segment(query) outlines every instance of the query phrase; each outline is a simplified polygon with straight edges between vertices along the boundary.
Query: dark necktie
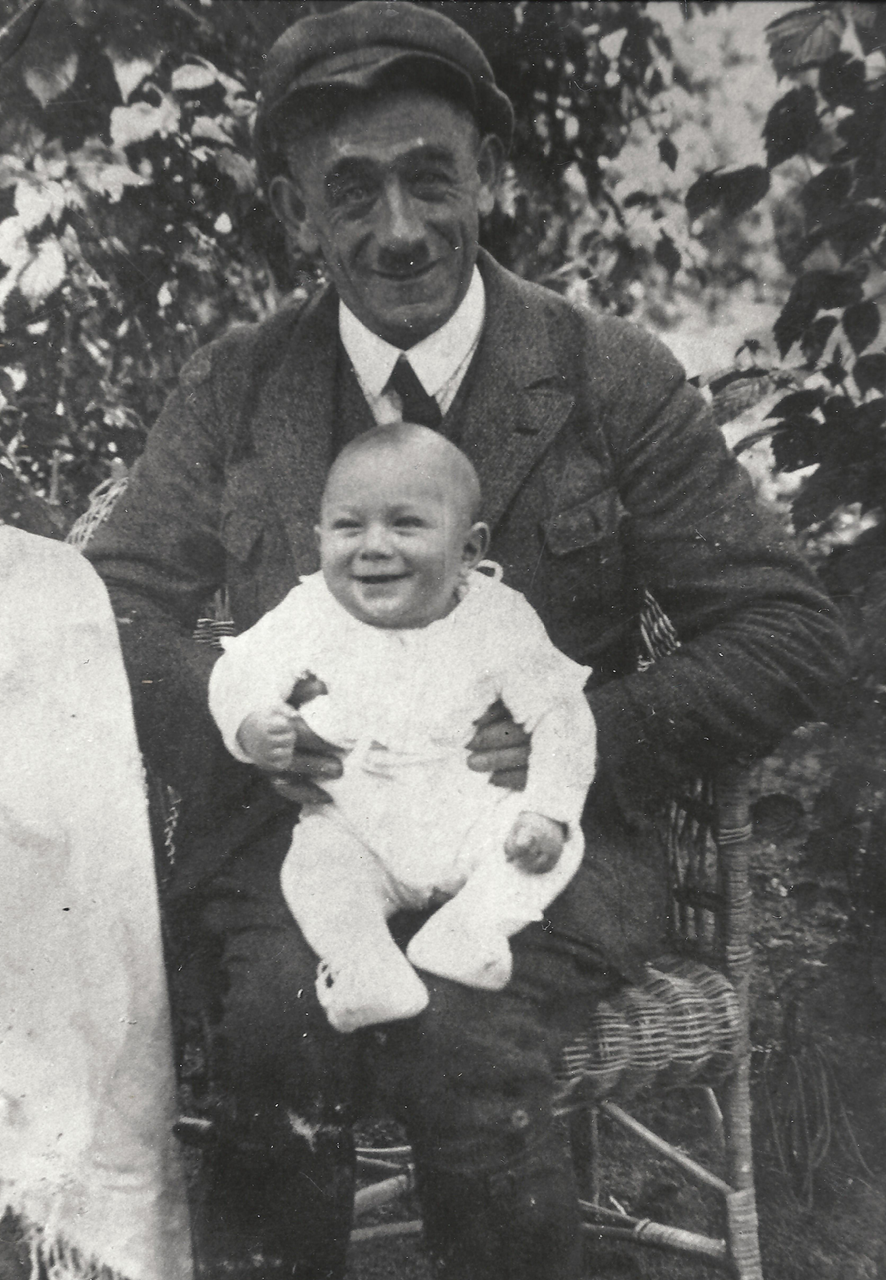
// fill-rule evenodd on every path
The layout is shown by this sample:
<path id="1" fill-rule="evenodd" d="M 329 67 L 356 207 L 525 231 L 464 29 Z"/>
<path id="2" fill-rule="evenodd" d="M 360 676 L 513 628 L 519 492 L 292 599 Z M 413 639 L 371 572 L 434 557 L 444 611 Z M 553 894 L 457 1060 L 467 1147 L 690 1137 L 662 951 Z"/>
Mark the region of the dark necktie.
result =
<path id="1" fill-rule="evenodd" d="M 400 355 L 385 389 L 385 393 L 395 391 L 400 400 L 403 420 L 436 429 L 440 427 L 442 420 L 442 414 L 436 399 L 426 392 L 404 353 Z"/>

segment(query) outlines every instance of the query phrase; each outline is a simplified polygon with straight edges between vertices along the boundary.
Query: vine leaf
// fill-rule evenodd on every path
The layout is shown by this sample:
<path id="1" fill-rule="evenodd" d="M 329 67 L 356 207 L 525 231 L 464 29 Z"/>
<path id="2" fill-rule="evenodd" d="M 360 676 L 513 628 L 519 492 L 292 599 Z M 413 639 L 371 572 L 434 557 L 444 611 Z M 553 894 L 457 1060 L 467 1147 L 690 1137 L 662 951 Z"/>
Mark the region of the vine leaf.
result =
<path id="1" fill-rule="evenodd" d="M 732 170 L 715 170 L 702 174 L 691 186 L 685 196 L 685 204 L 689 220 L 693 221 L 709 210 L 720 207 L 728 217 L 736 217 L 749 210 L 762 199 L 769 189 L 770 179 L 766 169 L 757 164 Z"/>
<path id="2" fill-rule="evenodd" d="M 811 366 L 815 365 L 822 355 L 829 339 L 838 322 L 836 316 L 826 315 L 818 318 L 804 331 L 800 339 L 802 353 L 807 364 Z"/>
<path id="3" fill-rule="evenodd" d="M 807 272 L 795 282 L 788 299 L 773 327 L 773 331 L 781 356 L 785 356 L 793 344 L 801 338 L 820 310 L 828 310 L 850 306 L 862 300 L 862 286 L 857 278 L 849 273 L 819 270 Z"/>
<path id="4" fill-rule="evenodd" d="M 842 325 L 847 338 L 854 352 L 858 355 L 875 340 L 879 333 L 881 322 L 879 309 L 874 301 L 866 300 L 846 308 L 842 318 Z"/>
<path id="5" fill-rule="evenodd" d="M 853 377 L 860 392 L 864 394 L 869 390 L 874 390 L 886 395 L 886 353 L 878 352 L 859 357 L 853 368 Z"/>
<path id="6" fill-rule="evenodd" d="M 816 107 L 816 93 L 810 85 L 803 85 L 790 91 L 772 106 L 767 116 L 763 131 L 769 169 L 773 168 L 806 149 L 819 132 L 819 124 Z"/>
<path id="7" fill-rule="evenodd" d="M 807 67 L 821 64 L 838 51 L 846 19 L 838 6 L 822 6 L 817 4 L 808 8 L 793 11 L 774 21 L 765 28 L 771 60 L 779 78 Z"/>
<path id="8" fill-rule="evenodd" d="M 660 139 L 658 145 L 659 158 L 674 172 L 676 165 L 679 154 L 678 149 L 670 137 L 667 136 Z"/>

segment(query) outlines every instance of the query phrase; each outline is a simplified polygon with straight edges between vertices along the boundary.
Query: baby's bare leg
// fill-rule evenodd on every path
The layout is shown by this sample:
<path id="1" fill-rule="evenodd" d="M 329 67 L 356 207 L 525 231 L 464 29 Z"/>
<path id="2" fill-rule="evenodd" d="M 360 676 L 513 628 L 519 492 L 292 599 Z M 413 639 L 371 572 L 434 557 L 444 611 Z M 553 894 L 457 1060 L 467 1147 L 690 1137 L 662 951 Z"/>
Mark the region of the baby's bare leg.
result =
<path id="1" fill-rule="evenodd" d="M 307 815 L 297 826 L 281 872 L 281 885 L 285 899 L 311 948 L 320 956 L 317 993 L 332 1026 L 346 1033 L 368 1025 L 416 1016 L 427 1004 L 427 991 L 391 936 L 386 922 L 399 905 L 394 882 L 376 856 L 345 827 L 321 813 Z"/>

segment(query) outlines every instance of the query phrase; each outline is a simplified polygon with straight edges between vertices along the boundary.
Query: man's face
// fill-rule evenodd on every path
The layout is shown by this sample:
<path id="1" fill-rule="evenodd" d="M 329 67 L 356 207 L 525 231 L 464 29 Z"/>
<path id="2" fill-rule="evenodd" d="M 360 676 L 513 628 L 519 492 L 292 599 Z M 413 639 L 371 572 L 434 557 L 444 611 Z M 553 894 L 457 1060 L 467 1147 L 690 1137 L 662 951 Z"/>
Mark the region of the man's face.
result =
<path id="1" fill-rule="evenodd" d="M 466 571 L 478 561 L 485 545 L 485 526 L 473 525 L 447 473 L 436 475 L 420 455 L 381 448 L 340 459 L 329 478 L 317 531 L 323 575 L 332 594 L 347 611 L 364 623 L 385 628 L 421 628 L 449 613 L 457 602 L 458 586 Z"/>
<path id="2" fill-rule="evenodd" d="M 308 252 L 320 252 L 342 300 L 372 332 L 405 350 L 437 329 L 450 318 L 466 294 L 477 255 L 480 214 L 492 210 L 500 152 L 496 138 L 479 139 L 473 121 L 462 111 L 441 97 L 410 89 L 367 101 L 345 113 L 337 123 L 294 145 L 290 154 L 291 179 L 277 178 L 271 189 L 274 206 Z"/>

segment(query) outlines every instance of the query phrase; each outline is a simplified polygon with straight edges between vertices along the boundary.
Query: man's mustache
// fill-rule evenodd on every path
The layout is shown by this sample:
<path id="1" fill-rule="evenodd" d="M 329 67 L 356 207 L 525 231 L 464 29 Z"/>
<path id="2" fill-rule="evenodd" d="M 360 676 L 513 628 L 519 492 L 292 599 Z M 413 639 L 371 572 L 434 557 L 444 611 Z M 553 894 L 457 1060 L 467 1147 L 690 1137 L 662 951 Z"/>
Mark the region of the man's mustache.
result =
<path id="1" fill-rule="evenodd" d="M 426 244 L 421 244 L 401 250 L 380 249 L 377 259 L 377 268 L 382 272 L 395 275 L 406 275 L 420 270 L 429 265 L 431 259 L 430 250 Z"/>

